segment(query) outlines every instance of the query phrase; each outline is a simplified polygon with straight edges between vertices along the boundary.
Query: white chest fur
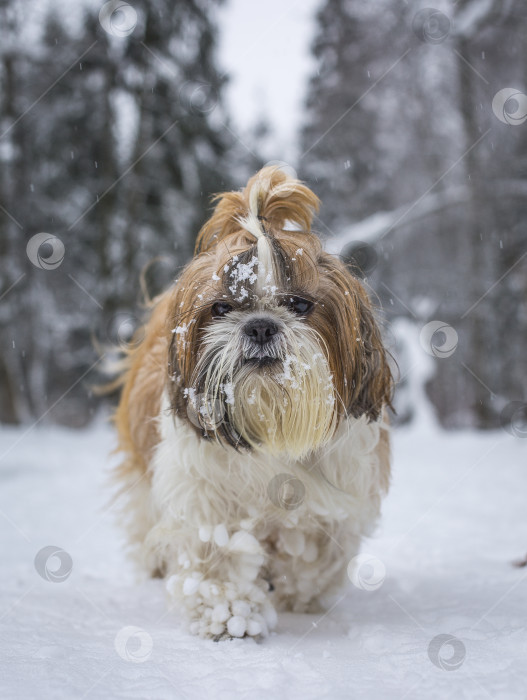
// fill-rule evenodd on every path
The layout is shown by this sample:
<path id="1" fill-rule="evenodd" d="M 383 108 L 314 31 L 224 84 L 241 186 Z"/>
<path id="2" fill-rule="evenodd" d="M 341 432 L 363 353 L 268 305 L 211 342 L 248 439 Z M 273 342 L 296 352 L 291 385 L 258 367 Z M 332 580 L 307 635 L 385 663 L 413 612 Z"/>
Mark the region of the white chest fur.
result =
<path id="1" fill-rule="evenodd" d="M 159 417 L 161 441 L 157 447 L 151 463 L 153 505 L 162 517 L 174 518 L 192 527 L 244 520 L 250 518 L 267 522 L 276 520 L 295 525 L 308 515 L 339 520 L 355 518 L 363 525 L 370 519 L 371 500 L 381 489 L 380 465 L 376 449 L 383 427 L 380 422 L 368 423 L 365 418 L 348 420 L 340 428 L 334 440 L 327 446 L 303 462 L 277 458 L 260 452 L 237 451 L 214 442 L 200 438 L 188 424 L 176 418 L 165 407 Z M 277 507 L 272 480 L 283 474 L 288 474 L 298 481 L 299 506 L 291 509 Z M 297 483 L 292 481 L 292 489 Z"/>

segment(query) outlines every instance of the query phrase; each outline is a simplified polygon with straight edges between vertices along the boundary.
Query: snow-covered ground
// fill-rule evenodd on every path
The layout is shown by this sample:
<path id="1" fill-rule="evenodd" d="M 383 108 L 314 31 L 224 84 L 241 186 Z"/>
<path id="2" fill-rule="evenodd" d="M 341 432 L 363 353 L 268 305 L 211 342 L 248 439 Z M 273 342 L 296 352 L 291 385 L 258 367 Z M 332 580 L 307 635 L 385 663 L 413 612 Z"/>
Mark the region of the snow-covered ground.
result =
<path id="1" fill-rule="evenodd" d="M 527 695 L 527 568 L 516 568 L 510 563 L 527 552 L 527 442 L 503 432 L 447 434 L 434 430 L 400 429 L 395 435 L 393 484 L 378 534 L 364 544 L 363 551 L 375 558 L 362 571 L 363 591 L 350 583 L 349 593 L 325 616 L 282 614 L 276 633 L 260 644 L 251 639 L 217 643 L 191 637 L 179 629 L 175 616 L 167 612 L 162 581 L 137 582 L 122 553 L 119 533 L 114 529 L 111 511 L 105 510 L 105 480 L 113 438 L 110 429 L 99 426 L 83 433 L 56 429 L 0 430 L 0 500 L 2 557 L 0 697 L 5 698 L 137 698 L 146 699 L 169 698 L 374 698 L 466 698 L 525 699 Z M 35 566 L 35 554 L 50 544 L 63 549 L 63 582 L 45 581 L 45 552 Z"/>

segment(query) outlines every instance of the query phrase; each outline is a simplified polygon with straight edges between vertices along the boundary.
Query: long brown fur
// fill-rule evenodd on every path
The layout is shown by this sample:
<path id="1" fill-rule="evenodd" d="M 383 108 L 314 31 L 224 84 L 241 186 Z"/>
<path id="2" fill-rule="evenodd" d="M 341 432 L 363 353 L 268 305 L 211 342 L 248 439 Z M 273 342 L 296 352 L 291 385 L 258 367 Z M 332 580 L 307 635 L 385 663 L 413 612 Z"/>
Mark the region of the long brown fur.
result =
<path id="1" fill-rule="evenodd" d="M 199 351 L 202 328 L 211 321 L 211 306 L 218 301 L 227 301 L 236 308 L 246 309 L 250 300 L 237 301 L 229 288 L 230 280 L 226 270 L 235 256 L 251 258 L 256 252 L 255 239 L 239 222 L 247 214 L 251 187 L 263 183 L 259 209 L 263 227 L 273 243 L 273 249 L 279 261 L 286 295 L 298 295 L 312 300 L 316 304 L 308 322 L 319 334 L 326 350 L 339 400 L 339 417 L 367 415 L 371 419 L 377 419 L 383 406 L 390 403 L 393 385 L 385 351 L 367 294 L 360 283 L 339 260 L 323 251 L 319 240 L 311 231 L 312 219 L 320 201 L 307 187 L 287 177 L 280 169 L 267 168 L 254 176 L 243 191 L 217 195 L 214 213 L 201 230 L 196 240 L 196 254 L 173 286 L 158 298 L 144 330 L 144 339 L 128 356 L 121 400 L 115 416 L 120 448 L 127 456 L 120 473 L 145 473 L 150 455 L 159 439 L 155 422 L 164 388 L 168 387 L 174 411 L 185 418 L 186 402 L 184 388 L 190 386 Z"/>

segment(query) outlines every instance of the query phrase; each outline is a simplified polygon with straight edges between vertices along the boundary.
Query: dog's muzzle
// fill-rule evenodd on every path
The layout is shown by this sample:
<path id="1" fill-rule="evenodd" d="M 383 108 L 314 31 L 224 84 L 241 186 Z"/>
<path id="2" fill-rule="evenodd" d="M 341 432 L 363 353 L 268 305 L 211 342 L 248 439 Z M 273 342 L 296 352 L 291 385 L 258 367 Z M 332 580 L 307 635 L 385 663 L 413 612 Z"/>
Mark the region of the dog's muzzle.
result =
<path id="1" fill-rule="evenodd" d="M 282 342 L 282 336 L 279 325 L 276 321 L 269 317 L 257 317 L 248 321 L 243 327 L 243 355 L 245 360 L 256 360 L 261 365 L 269 364 L 281 358 Z"/>

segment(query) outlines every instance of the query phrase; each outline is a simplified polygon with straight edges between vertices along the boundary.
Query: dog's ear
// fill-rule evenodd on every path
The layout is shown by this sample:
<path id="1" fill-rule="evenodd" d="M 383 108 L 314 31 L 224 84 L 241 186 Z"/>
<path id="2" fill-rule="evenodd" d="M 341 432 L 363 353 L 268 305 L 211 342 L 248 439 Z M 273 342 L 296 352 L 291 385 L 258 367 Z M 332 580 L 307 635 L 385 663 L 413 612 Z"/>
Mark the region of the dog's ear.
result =
<path id="1" fill-rule="evenodd" d="M 168 300 L 164 330 L 167 346 L 167 388 L 172 409 L 178 413 L 185 410 L 186 404 L 184 397 L 185 387 L 192 387 L 192 379 L 197 357 L 197 350 L 199 346 L 199 332 L 210 313 L 208 299 L 210 292 L 210 281 L 215 269 L 212 256 L 203 255 L 193 259 L 183 270 L 171 289 L 166 292 Z"/>
<path id="2" fill-rule="evenodd" d="M 394 384 L 392 375 L 388 360 L 388 355 L 383 343 L 380 330 L 375 318 L 367 293 L 359 282 L 354 281 L 358 289 L 355 302 L 359 311 L 360 327 L 359 336 L 362 342 L 362 351 L 357 359 L 357 365 L 361 366 L 360 379 L 356 394 L 352 397 L 347 410 L 355 416 L 366 414 L 369 418 L 374 420 L 378 418 L 384 405 L 391 406 Z"/>
<path id="3" fill-rule="evenodd" d="M 387 353 L 367 293 L 361 284 L 339 260 L 323 252 L 318 260 L 322 273 L 321 302 L 325 309 L 318 315 L 324 328 L 319 328 L 329 348 L 329 359 L 336 387 L 347 414 L 357 418 L 366 414 L 370 420 L 377 420 L 384 405 L 391 405 L 393 390 L 393 377 L 389 366 Z"/>

